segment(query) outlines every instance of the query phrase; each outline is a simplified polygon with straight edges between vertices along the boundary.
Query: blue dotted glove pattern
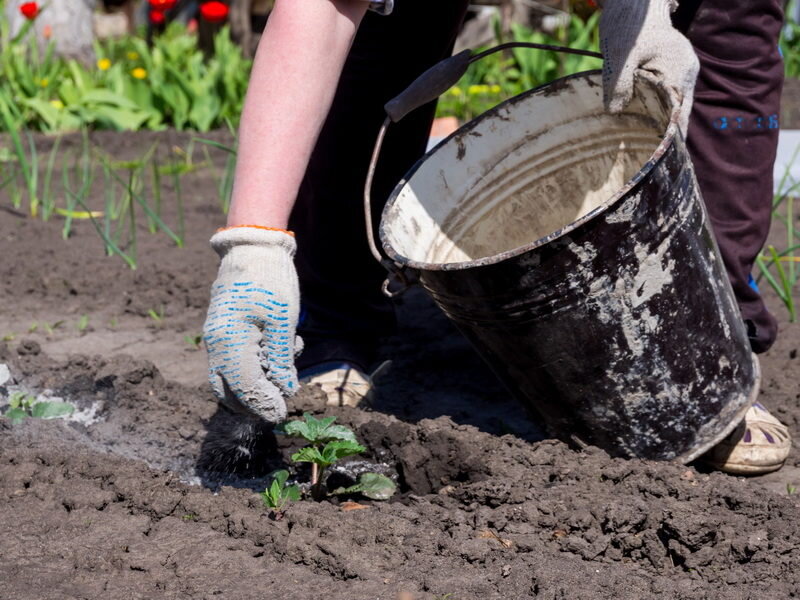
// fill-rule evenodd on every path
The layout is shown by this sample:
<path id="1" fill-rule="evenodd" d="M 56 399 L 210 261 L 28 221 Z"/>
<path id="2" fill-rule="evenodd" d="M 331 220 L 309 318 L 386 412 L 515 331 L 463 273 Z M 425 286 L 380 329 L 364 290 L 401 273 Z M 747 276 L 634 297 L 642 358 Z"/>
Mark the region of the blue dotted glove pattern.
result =
<path id="1" fill-rule="evenodd" d="M 251 281 L 233 281 L 213 284 L 211 301 L 204 329 L 204 337 L 209 359 L 209 380 L 218 398 L 231 408 L 240 409 L 239 405 L 273 422 L 284 420 L 286 412 L 283 397 L 293 394 L 298 385 L 294 363 L 295 345 L 296 310 L 274 292 Z"/>

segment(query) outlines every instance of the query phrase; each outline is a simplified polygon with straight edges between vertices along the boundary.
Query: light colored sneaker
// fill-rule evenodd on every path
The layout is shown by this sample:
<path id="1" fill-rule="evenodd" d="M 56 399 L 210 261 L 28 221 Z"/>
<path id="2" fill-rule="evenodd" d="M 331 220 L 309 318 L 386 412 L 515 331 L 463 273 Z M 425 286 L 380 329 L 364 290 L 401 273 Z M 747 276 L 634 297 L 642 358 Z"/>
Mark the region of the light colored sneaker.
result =
<path id="1" fill-rule="evenodd" d="M 300 374 L 299 382 L 303 385 L 316 385 L 320 387 L 327 397 L 326 406 L 346 406 L 357 407 L 363 403 L 369 403 L 374 390 L 374 380 L 388 368 L 388 361 L 378 367 L 372 374 L 368 375 L 356 367 L 347 363 L 335 362 L 320 364 Z"/>
<path id="2" fill-rule="evenodd" d="M 766 408 L 759 403 L 755 403 L 746 413 L 744 419 L 732 433 L 701 457 L 701 461 L 721 471 L 732 474 L 753 475 L 765 474 L 780 469 L 789 455 L 791 447 L 791 438 L 786 426 L 768 412 Z"/>

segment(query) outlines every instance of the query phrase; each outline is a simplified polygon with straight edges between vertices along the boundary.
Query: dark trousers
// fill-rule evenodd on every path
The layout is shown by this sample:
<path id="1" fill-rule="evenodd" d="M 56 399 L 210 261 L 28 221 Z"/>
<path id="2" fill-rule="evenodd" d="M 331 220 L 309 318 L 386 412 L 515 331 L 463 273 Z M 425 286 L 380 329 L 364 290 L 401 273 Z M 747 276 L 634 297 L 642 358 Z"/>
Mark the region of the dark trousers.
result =
<path id="1" fill-rule="evenodd" d="M 384 104 L 405 89 L 421 72 L 450 55 L 469 0 L 401 0 L 390 17 L 368 13 L 360 27 L 342 75 L 330 114 L 315 149 L 289 225 L 297 233 L 297 263 L 303 308 L 299 330 L 307 345 L 297 364 L 300 369 L 328 360 L 350 360 L 366 369 L 374 358 L 378 337 L 394 333 L 395 319 L 392 304 L 380 291 L 386 272 L 373 258 L 366 242 L 362 197 L 367 168 L 379 128 L 385 117 Z M 419 109 L 391 127 L 383 148 L 373 190 L 373 214 L 377 223 L 384 204 L 396 184 L 425 151 L 435 108 L 434 104 Z"/>
<path id="2" fill-rule="evenodd" d="M 754 262 L 766 239 L 770 228 L 773 185 L 773 167 L 778 142 L 780 103 L 783 80 L 783 64 L 777 46 L 783 19 L 781 0 L 681 0 L 674 22 L 693 44 L 701 64 L 688 135 L 688 146 L 718 244 L 755 352 L 764 352 L 771 346 L 777 336 L 777 322 L 767 309 L 760 295 L 748 282 Z"/>
<path id="3" fill-rule="evenodd" d="M 369 158 L 384 114 L 382 106 L 427 68 L 449 55 L 467 6 L 467 0 L 401 0 L 390 17 L 368 14 L 358 33 L 338 87 L 332 109 L 313 154 L 289 227 L 297 233 L 298 249 L 297 262 L 304 308 L 299 330 L 307 345 L 297 364 L 301 369 L 326 360 L 349 360 L 367 369 L 377 347 L 377 337 L 393 333 L 395 324 L 392 306 L 379 290 L 386 273 L 371 257 L 363 230 L 362 192 Z M 777 145 L 779 104 L 784 69 L 776 47 L 782 19 L 780 0 L 682 0 L 675 16 L 675 25 L 691 39 L 701 62 L 688 143 L 719 246 L 744 319 L 748 322 L 754 351 L 764 352 L 776 338 L 777 326 L 757 292 L 748 283 L 754 260 L 768 234 L 771 210 L 772 170 Z M 373 211 L 376 221 L 391 190 L 424 151 L 434 110 L 432 105 L 414 112 L 389 130 L 376 176 Z"/>

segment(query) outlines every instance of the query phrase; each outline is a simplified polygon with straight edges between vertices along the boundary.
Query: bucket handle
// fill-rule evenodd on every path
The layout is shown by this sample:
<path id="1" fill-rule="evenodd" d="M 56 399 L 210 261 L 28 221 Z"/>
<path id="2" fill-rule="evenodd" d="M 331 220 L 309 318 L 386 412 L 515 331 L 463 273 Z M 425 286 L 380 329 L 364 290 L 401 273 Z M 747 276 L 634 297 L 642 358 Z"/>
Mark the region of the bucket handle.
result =
<path id="1" fill-rule="evenodd" d="M 385 104 L 384 109 L 387 115 L 380 129 L 369 165 L 364 190 L 364 212 L 368 243 L 373 257 L 390 273 L 383 285 L 383 293 L 389 297 L 399 296 L 407 290 L 413 283 L 405 273 L 406 268 L 384 256 L 378 248 L 375 240 L 371 204 L 371 192 L 376 168 L 387 130 L 391 123 L 396 123 L 418 108 L 436 99 L 457 83 L 466 71 L 470 64 L 497 52 L 516 47 L 531 48 L 603 59 L 600 53 L 559 46 L 526 42 L 507 42 L 473 55 L 473 51 L 468 49 L 445 59 L 425 71 L 400 94 Z M 400 286 L 393 286 L 395 282 Z"/>

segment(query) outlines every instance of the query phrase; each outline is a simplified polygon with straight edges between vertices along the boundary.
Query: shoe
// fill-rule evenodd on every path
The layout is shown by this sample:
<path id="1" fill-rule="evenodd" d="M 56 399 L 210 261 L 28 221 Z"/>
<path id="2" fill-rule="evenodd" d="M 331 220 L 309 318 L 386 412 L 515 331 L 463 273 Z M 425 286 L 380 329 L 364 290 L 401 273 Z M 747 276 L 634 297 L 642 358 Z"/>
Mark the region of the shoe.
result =
<path id="1" fill-rule="evenodd" d="M 381 365 L 369 376 L 359 368 L 349 363 L 333 362 L 323 363 L 307 369 L 300 373 L 299 381 L 303 385 L 316 385 L 320 387 L 327 397 L 326 406 L 344 406 L 357 407 L 363 403 L 369 403 L 374 391 L 374 381 L 385 369 L 389 365 L 388 361 Z"/>
<path id="2" fill-rule="evenodd" d="M 791 446 L 791 438 L 786 426 L 768 412 L 761 403 L 756 403 L 746 412 L 743 420 L 735 430 L 700 458 L 701 462 L 726 473 L 741 475 L 758 475 L 776 471 L 782 467 L 790 452 Z"/>

